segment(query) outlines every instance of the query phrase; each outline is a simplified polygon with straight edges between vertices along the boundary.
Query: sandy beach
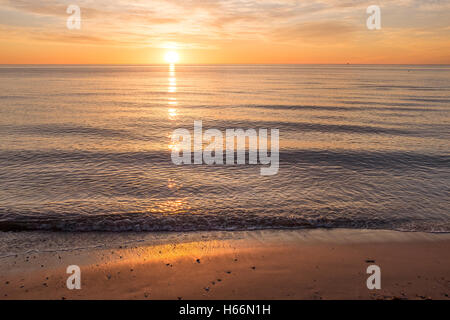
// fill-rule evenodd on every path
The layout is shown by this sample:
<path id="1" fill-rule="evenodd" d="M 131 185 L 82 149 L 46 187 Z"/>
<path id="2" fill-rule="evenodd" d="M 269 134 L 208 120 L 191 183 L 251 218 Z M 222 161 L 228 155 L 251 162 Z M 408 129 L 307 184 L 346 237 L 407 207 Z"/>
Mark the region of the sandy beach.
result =
<path id="1" fill-rule="evenodd" d="M 0 299 L 7 299 L 447 299 L 450 292 L 450 234 L 410 233 L 389 231 L 335 229 L 327 230 L 268 231 L 172 233 L 141 236 L 130 241 L 126 235 L 121 235 L 113 241 L 104 241 L 110 236 L 89 233 L 74 235 L 52 233 L 30 234 L 34 239 L 33 250 L 16 254 L 4 255 L 0 260 Z M 66 268 L 70 265 L 78 265 L 81 269 L 81 290 L 68 290 L 66 286 Z M 381 290 L 369 290 L 366 285 L 366 270 L 369 265 L 378 265 L 381 269 Z M 47 243 L 63 238 L 73 248 L 51 249 Z M 96 246 L 76 246 L 71 240 L 85 245 L 87 237 L 93 243 L 102 239 Z M 24 236 L 19 233 L 2 233 L 2 240 Z"/>

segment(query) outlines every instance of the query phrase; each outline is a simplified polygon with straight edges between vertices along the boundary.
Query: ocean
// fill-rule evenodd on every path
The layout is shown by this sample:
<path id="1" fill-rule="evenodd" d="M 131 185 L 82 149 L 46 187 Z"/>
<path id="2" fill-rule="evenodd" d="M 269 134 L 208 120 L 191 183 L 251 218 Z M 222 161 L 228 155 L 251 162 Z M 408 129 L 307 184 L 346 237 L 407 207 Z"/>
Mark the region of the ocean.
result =
<path id="1" fill-rule="evenodd" d="M 85 66 L 51 65 L 3 66 L 0 71 L 0 231 L 85 231 L 132 232 L 329 228 L 383 229 L 407 231 L 450 232 L 450 66 L 372 65 L 283 65 L 115 66 L 99 65 Z M 253 128 L 279 129 L 280 138 L 279 172 L 271 176 L 260 176 L 260 165 L 175 165 L 171 160 L 171 133 L 178 128 L 192 129 L 195 120 L 202 120 L 204 129 Z"/>

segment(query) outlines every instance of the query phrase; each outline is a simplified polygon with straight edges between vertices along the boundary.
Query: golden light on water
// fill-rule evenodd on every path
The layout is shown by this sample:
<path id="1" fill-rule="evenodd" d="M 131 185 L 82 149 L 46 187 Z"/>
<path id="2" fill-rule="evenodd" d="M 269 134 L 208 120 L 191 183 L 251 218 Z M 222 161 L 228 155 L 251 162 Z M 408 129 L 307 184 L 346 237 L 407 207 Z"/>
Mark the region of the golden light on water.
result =
<path id="1" fill-rule="evenodd" d="M 169 93 L 173 93 L 176 92 L 176 78 L 174 77 L 170 78 L 169 79 L 169 84 L 168 91 Z"/>
<path id="2" fill-rule="evenodd" d="M 172 106 L 177 105 L 177 101 L 176 98 L 172 97 L 168 98 L 168 104 Z"/>
<path id="3" fill-rule="evenodd" d="M 170 93 L 169 97 L 167 99 L 168 107 L 169 107 L 167 111 L 169 120 L 175 120 L 177 116 L 177 109 L 174 107 L 178 104 L 176 94 L 177 90 L 176 77 L 175 70 L 175 66 L 174 64 L 170 64 L 169 70 L 168 87 L 168 93 Z"/>
<path id="4" fill-rule="evenodd" d="M 177 109 L 173 108 L 169 108 L 168 111 L 169 119 L 171 119 L 171 120 L 176 118 L 177 114 Z"/>

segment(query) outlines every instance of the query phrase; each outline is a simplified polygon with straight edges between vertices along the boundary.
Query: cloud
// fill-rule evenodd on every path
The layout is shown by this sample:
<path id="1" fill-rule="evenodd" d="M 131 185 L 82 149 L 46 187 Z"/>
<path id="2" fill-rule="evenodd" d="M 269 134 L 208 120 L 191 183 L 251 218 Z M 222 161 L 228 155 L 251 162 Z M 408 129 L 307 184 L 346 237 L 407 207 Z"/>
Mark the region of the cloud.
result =
<path id="1" fill-rule="evenodd" d="M 315 42 L 321 42 L 325 41 L 330 42 L 334 42 L 346 40 L 361 29 L 360 27 L 343 21 L 320 21 L 316 22 L 306 22 L 282 28 L 276 29 L 273 33 L 275 39 L 284 40 Z"/>
<path id="2" fill-rule="evenodd" d="M 76 3 L 81 7 L 82 19 L 82 31 L 69 33 L 65 28 L 66 10 L 68 5 L 75 2 L 72 0 L 0 0 L 0 10 L 13 10 L 23 14 L 22 19 L 17 19 L 14 24 L 0 30 L 0 37 L 7 38 L 14 34 L 22 34 L 28 39 L 39 41 L 104 45 L 143 46 L 163 47 L 167 42 L 176 42 L 182 48 L 215 48 L 225 41 L 272 41 L 321 43 L 325 48 L 329 43 L 342 42 L 360 36 L 365 32 L 366 6 L 373 4 L 373 0 L 204 0 L 156 0 L 152 1 L 138 0 L 77 0 Z M 395 21 L 395 28 L 410 28 L 417 19 L 422 25 L 416 26 L 432 34 L 440 32 L 436 24 L 447 21 L 442 10 L 450 7 L 450 1 L 438 0 L 379 0 L 382 10 L 383 22 Z M 28 23 L 30 15 L 39 16 L 38 25 Z M 383 27 L 388 31 L 390 26 L 383 23 Z"/>

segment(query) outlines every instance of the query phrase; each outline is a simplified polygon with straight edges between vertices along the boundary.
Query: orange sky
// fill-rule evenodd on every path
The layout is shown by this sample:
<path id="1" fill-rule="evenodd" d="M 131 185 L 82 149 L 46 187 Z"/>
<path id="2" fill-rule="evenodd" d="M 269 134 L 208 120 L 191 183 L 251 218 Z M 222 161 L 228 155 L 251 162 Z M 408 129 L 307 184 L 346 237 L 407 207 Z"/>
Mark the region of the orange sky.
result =
<path id="1" fill-rule="evenodd" d="M 164 63 L 164 53 L 174 49 L 180 54 L 180 63 L 194 64 L 225 63 L 386 63 L 424 64 L 429 63 L 450 64 L 450 1 L 430 0 L 365 1 L 349 0 L 180 0 L 147 1 L 143 0 L 94 1 L 82 0 L 0 0 L 0 64 L 39 63 L 59 63 L 150 64 Z M 374 3 L 381 6 L 381 30 L 368 30 L 366 26 L 366 8 Z M 65 12 L 71 3 L 81 7 L 81 30 L 69 30 L 66 26 L 67 19 L 70 15 Z"/>

